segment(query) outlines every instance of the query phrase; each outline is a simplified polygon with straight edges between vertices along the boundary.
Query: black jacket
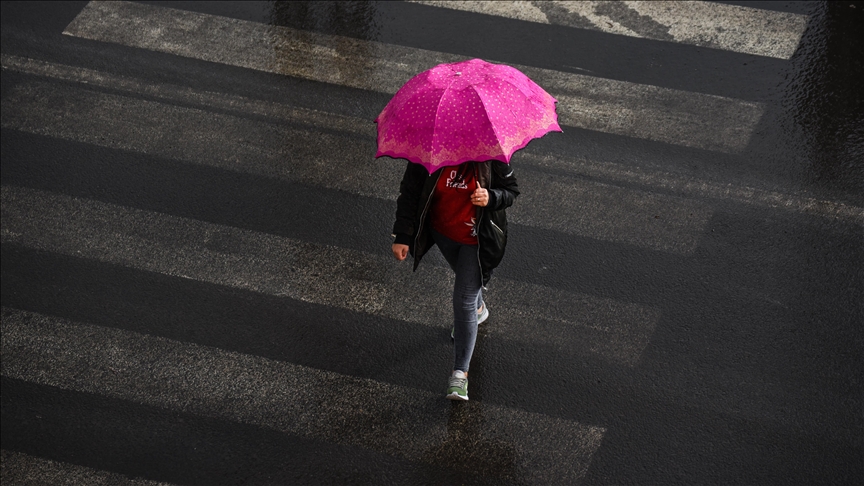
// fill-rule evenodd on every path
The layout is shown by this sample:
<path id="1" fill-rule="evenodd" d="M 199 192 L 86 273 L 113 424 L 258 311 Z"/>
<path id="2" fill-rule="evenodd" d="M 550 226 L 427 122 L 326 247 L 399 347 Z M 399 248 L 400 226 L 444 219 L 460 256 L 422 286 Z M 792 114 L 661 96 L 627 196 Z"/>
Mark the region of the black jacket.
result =
<path id="1" fill-rule="evenodd" d="M 497 161 L 472 162 L 479 185 L 489 191 L 489 201 L 486 207 L 477 207 L 478 235 L 478 257 L 484 286 L 488 283 L 493 269 L 498 266 L 505 252 L 507 237 L 507 225 L 505 209 L 510 207 L 519 193 L 517 182 L 510 165 Z M 429 231 L 429 207 L 431 203 L 432 195 L 442 172 L 442 168 L 430 175 L 425 168 L 420 165 L 409 162 L 400 185 L 400 195 L 397 200 L 396 220 L 393 229 L 396 243 L 407 244 L 414 259 L 415 272 L 421 259 L 434 243 Z"/>

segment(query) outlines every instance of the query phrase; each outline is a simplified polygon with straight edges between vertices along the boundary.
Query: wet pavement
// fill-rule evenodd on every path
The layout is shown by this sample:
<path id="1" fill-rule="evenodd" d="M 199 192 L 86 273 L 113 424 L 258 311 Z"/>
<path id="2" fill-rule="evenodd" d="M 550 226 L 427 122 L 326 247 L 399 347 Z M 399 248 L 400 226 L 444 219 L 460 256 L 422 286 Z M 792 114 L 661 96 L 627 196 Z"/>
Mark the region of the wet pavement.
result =
<path id="1" fill-rule="evenodd" d="M 864 221 L 864 40 L 864 2 L 462 3 L 422 2 L 87 2 L 2 4 L 2 451 L 2 483 L 7 484 L 250 484 L 856 484 L 864 474 Z M 563 131 L 533 142 L 512 159 L 522 193 L 512 210 L 509 249 L 486 294 L 492 316 L 482 325 L 471 369 L 470 403 L 452 403 L 442 397 L 453 355 L 449 337 L 449 269 L 435 250 L 416 273 L 390 257 L 390 232 L 403 161 L 375 158 L 375 117 L 405 79 L 434 65 L 473 57 L 516 65 L 556 97 Z"/>

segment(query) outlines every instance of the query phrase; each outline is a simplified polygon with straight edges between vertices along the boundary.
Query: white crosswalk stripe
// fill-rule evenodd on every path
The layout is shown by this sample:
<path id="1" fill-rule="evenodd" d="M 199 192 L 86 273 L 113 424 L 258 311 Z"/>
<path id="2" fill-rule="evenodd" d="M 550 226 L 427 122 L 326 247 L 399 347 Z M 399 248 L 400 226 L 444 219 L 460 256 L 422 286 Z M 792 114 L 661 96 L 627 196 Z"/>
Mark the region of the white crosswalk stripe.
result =
<path id="1" fill-rule="evenodd" d="M 725 183 L 701 179 L 695 175 L 676 174 L 608 161 L 579 160 L 566 157 L 543 155 L 525 152 L 518 162 L 528 166 L 566 172 L 572 175 L 606 180 L 621 184 L 636 184 L 648 187 L 657 192 L 670 191 L 681 194 L 693 199 L 716 201 L 732 201 L 738 204 L 753 205 L 764 208 L 776 208 L 832 219 L 836 218 L 864 223 L 864 208 L 840 202 L 816 198 L 807 193 L 781 192 L 729 182 Z"/>
<path id="2" fill-rule="evenodd" d="M 125 331 L 79 323 L 3 307 L 2 314 L 2 376 L 58 388 L 89 393 L 182 412 L 260 426 L 311 439 L 366 448 L 420 462 L 435 461 L 435 453 L 459 431 L 446 427 L 450 404 L 438 394 L 218 349 Z M 583 476 L 605 433 L 604 428 L 484 403 L 479 405 L 482 419 L 477 445 L 500 443 L 513 448 L 519 472 L 529 483 L 576 482 Z"/>
<path id="3" fill-rule="evenodd" d="M 63 33 L 67 35 L 174 54 L 180 56 L 386 93 L 394 93 L 413 75 L 440 63 L 464 60 L 463 56 L 278 27 L 240 20 L 135 3 L 94 1 L 88 4 Z M 736 152 L 746 147 L 754 128 L 764 112 L 762 104 L 729 98 L 523 66 L 516 66 L 558 99 L 559 121 L 566 125 L 604 132 L 717 151 Z"/>
<path id="4" fill-rule="evenodd" d="M 451 319 L 447 296 L 453 284 L 449 269 L 427 265 L 421 278 L 411 273 L 409 265 L 396 263 L 391 257 L 313 244 L 241 229 L 21 188 L 2 186 L 2 243 L 10 242 L 42 250 L 264 293 L 432 326 L 450 326 Z M 657 309 L 528 284 L 496 277 L 495 292 L 508 297 L 497 302 L 493 294 L 488 300 L 497 315 L 489 337 L 531 342 L 588 354 L 630 366 L 635 365 L 653 332 L 660 315 Z M 237 252 L 219 251 L 208 248 L 209 241 L 218 239 L 223 247 L 243 249 Z M 524 302 L 533 302 L 531 315 L 524 312 Z"/>
<path id="5" fill-rule="evenodd" d="M 93 469 L 77 465 L 45 459 L 18 452 L 2 449 L 0 453 L 0 468 L 4 484 L 27 485 L 69 485 L 110 486 L 121 484 L 132 486 L 170 486 L 170 483 L 153 481 L 137 478 L 131 478 L 127 475 Z"/>
<path id="6" fill-rule="evenodd" d="M 808 17 L 804 15 L 702 1 L 559 1 L 529 2 L 408 0 L 414 3 L 491 15 L 545 24 L 555 24 L 600 31 L 633 37 L 666 41 L 784 59 L 790 58 L 794 53 L 807 26 Z"/>

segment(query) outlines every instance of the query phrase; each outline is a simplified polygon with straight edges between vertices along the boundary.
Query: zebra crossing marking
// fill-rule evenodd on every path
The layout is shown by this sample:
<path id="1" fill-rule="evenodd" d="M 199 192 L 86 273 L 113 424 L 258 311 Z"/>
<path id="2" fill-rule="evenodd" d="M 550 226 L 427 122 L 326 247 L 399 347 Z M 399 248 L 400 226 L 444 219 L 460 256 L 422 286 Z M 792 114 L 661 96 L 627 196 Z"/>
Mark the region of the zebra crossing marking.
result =
<path id="1" fill-rule="evenodd" d="M 412 3 L 497 16 L 544 24 L 555 24 L 641 38 L 672 42 L 782 59 L 789 59 L 796 51 L 809 19 L 805 15 L 703 1 L 515 1 L 511 2 L 489 1 L 457 1 L 407 0 Z"/>
<path id="2" fill-rule="evenodd" d="M 236 113 L 241 116 L 260 115 L 274 121 L 300 124 L 359 135 L 374 141 L 376 134 L 375 127 L 368 120 L 253 99 L 226 93 L 207 92 L 175 85 L 143 82 L 137 79 L 88 69 L 4 54 L 0 54 L 2 68 L 30 74 L 106 88 L 131 94 L 152 96 L 169 103 L 196 105 L 205 110 L 217 109 Z M 864 209 L 838 202 L 823 200 L 811 196 L 777 192 L 736 184 L 706 181 L 694 176 L 678 175 L 605 161 L 581 160 L 564 156 L 546 156 L 532 153 L 529 149 L 519 153 L 517 163 L 522 166 L 544 168 L 616 183 L 639 184 L 655 189 L 676 192 L 693 199 L 731 200 L 737 203 L 789 210 L 822 217 L 850 219 L 864 222 Z M 341 185 L 335 188 L 373 197 L 395 200 L 393 191 L 374 191 L 385 184 L 371 184 L 362 177 L 366 172 L 352 174 L 342 182 L 363 181 L 355 186 Z M 9 113 L 16 111 L 14 104 L 23 101 L 13 96 L 3 105 L 5 126 L 34 133 L 39 123 L 28 123 L 22 120 L 15 121 Z M 390 182 L 401 176 L 401 166 L 387 163 L 378 168 Z M 282 177 L 276 170 L 262 170 L 259 174 L 271 177 Z M 38 106 L 29 106 L 21 112 L 39 113 L 42 108 Z M 234 166 L 232 170 L 255 171 L 244 162 L 242 168 Z M 332 184 L 332 177 L 322 181 L 308 180 L 313 183 Z M 51 124 L 47 121 L 42 121 L 42 134 Z M 168 157 L 177 158 L 177 154 L 164 154 Z M 119 133 L 114 139 L 123 140 Z M 86 141 L 81 137 L 76 137 L 77 141 Z M 100 143 L 89 139 L 88 143 Z M 294 172 L 291 177 L 300 177 Z"/>
<path id="3" fill-rule="evenodd" d="M 373 160 L 374 146 L 372 137 L 366 142 L 332 133 L 334 129 L 357 133 L 367 129 L 359 120 L 323 114 L 310 110 L 284 111 L 272 105 L 269 109 L 280 114 L 273 122 L 252 119 L 248 117 L 94 91 L 84 87 L 69 87 L 35 82 L 15 86 L 2 107 L 2 126 L 21 131 L 130 151 L 229 170 L 300 182 L 380 199 L 395 200 L 405 163 L 386 159 Z M 513 222 L 555 231 L 685 255 L 694 251 L 711 214 L 709 205 L 698 200 L 670 196 L 567 176 L 552 178 L 527 167 L 519 170 L 518 177 L 526 190 L 510 213 Z M 188 95 L 184 89 L 161 87 L 140 89 L 145 93 L 163 93 L 172 101 L 211 99 L 216 94 Z M 215 106 L 244 107 L 242 100 L 228 98 Z M 249 101 L 249 113 L 265 113 L 261 102 Z M 129 86 L 130 82 L 118 79 L 117 86 Z M 339 166 L 339 176 L 327 168 Z M 277 122 L 289 120 L 296 122 L 288 126 Z M 301 124 L 314 123 L 307 128 L 297 127 Z"/>
<path id="4" fill-rule="evenodd" d="M 117 329 L 101 327 L 4 307 L 2 311 L 2 376 L 10 378 L 208 417 L 265 427 L 285 433 L 341 445 L 356 446 L 420 462 L 436 462 L 438 450 L 460 432 L 447 427 L 451 405 L 441 394 L 364 379 L 249 355 Z M 606 432 L 605 428 L 482 402 L 474 402 L 478 446 L 494 444 L 513 452 L 518 475 L 531 483 L 578 482 L 584 475 Z"/>
<path id="5" fill-rule="evenodd" d="M 258 232 L 23 188 L 2 186 L 2 241 L 71 256 L 96 260 L 147 271 L 300 300 L 430 326 L 448 326 L 453 319 L 445 297 L 453 289 L 450 269 L 427 264 L 422 278 L 412 273 L 409 265 L 401 265 L 382 251 L 381 255 L 309 243 Z M 628 366 L 636 365 L 661 316 L 658 309 L 524 283 L 497 277 L 494 285 L 513 298 L 500 302 L 490 299 L 496 310 L 496 328 L 489 336 L 538 343 L 592 355 Z M 539 302 L 552 301 L 526 314 L 520 303 L 530 296 Z M 218 240 L 222 248 L 243 249 L 236 251 L 210 249 L 209 241 Z M 544 327 L 544 333 L 531 332 L 538 324 Z"/>
<path id="6" fill-rule="evenodd" d="M 565 171 L 573 175 L 608 180 L 623 184 L 635 184 L 647 186 L 658 191 L 669 191 L 680 194 L 687 198 L 721 201 L 732 201 L 739 204 L 754 205 L 769 208 L 786 210 L 825 218 L 850 220 L 864 225 L 864 208 L 841 202 L 816 198 L 803 191 L 799 193 L 780 192 L 734 183 L 715 182 L 684 174 L 676 174 L 653 170 L 646 170 L 638 167 L 607 161 L 576 160 L 571 158 L 537 154 L 525 152 L 519 160 L 521 164 L 533 167 Z"/>
<path id="7" fill-rule="evenodd" d="M 107 486 L 121 484 L 132 486 L 171 486 L 171 483 L 161 482 L 129 477 L 128 475 L 94 469 L 77 465 L 33 456 L 19 452 L 2 449 L 0 453 L 0 466 L 4 484 L 52 485 L 71 484 L 85 484 L 91 486 Z"/>
<path id="8" fill-rule="evenodd" d="M 297 30 L 290 28 L 136 3 L 91 1 L 64 31 L 65 35 L 112 43 L 255 70 L 304 78 L 316 81 L 391 94 L 416 73 L 441 63 L 465 60 L 464 56 Z M 520 69 L 558 99 L 559 122 L 568 126 L 710 150 L 735 153 L 745 148 L 765 109 L 763 104 L 729 98 L 517 65 Z"/>

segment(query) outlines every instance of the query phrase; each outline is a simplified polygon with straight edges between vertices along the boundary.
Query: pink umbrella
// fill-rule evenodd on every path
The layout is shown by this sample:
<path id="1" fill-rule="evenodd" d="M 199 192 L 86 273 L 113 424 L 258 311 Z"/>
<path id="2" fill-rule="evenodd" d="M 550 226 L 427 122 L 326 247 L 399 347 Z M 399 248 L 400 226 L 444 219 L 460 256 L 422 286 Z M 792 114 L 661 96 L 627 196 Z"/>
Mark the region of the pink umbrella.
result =
<path id="1" fill-rule="evenodd" d="M 422 165 L 431 173 L 443 166 L 458 165 L 467 161 L 499 160 L 508 164 L 513 153 L 527 145 L 532 139 L 541 137 L 551 131 L 560 131 L 555 110 L 555 99 L 517 69 L 504 65 L 492 64 L 479 59 L 440 65 L 414 76 L 399 90 L 375 120 L 378 125 L 378 149 L 375 157 L 386 156 L 405 159 Z"/>

